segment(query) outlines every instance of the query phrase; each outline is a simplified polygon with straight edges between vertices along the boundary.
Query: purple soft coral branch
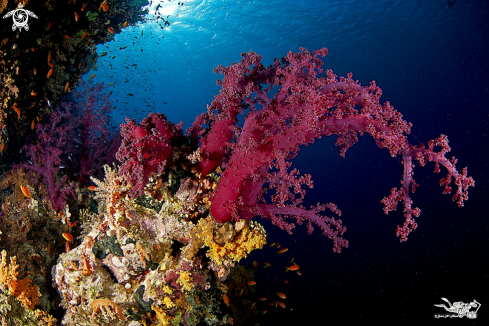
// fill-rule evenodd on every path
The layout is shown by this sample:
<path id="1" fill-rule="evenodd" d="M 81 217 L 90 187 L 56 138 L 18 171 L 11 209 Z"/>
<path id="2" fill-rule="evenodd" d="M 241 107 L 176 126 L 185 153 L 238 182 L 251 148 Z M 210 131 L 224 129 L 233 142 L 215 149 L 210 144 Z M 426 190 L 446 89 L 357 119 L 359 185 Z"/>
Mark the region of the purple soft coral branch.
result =
<path id="1" fill-rule="evenodd" d="M 60 170 L 61 162 L 62 149 L 66 144 L 69 137 L 70 128 L 62 126 L 62 120 L 69 117 L 69 112 L 63 113 L 59 111 L 54 111 L 46 124 L 37 124 L 37 132 L 39 141 L 34 145 L 29 145 L 25 147 L 26 154 L 32 164 L 23 163 L 22 165 L 26 170 L 34 172 L 37 179 L 34 183 L 38 185 L 43 184 L 47 185 L 48 198 L 52 204 L 54 210 L 59 211 L 65 207 L 66 203 L 67 195 L 70 194 L 75 198 L 74 190 L 77 184 L 67 185 L 67 176 L 59 177 L 58 174 Z"/>
<path id="2" fill-rule="evenodd" d="M 388 149 L 392 157 L 403 155 L 405 170 L 402 190 L 393 189 L 391 195 L 382 201 L 386 206 L 385 212 L 394 210 L 399 200 L 404 202 L 406 214 L 406 224 L 397 230 L 402 242 L 416 225 L 413 217 L 419 216 L 420 210 L 412 207 L 412 201 L 409 196 L 409 184 L 414 191 L 417 185 L 412 178 L 412 157 L 420 161 L 433 161 L 446 167 L 450 174 L 439 182 L 445 186 L 445 193 L 452 191 L 449 185 L 454 179 L 458 189 L 453 198 L 461 207 L 468 196 L 468 188 L 474 185 L 473 179 L 467 176 L 466 168 L 461 174 L 455 169 L 455 159 L 448 161 L 444 156 L 449 149 L 446 137 L 431 141 L 428 149 L 411 145 L 406 139 L 412 125 L 402 119 L 402 115 L 387 102 L 381 105 L 379 101 L 383 91 L 373 82 L 366 86 L 361 86 L 358 81 L 354 81 L 351 74 L 339 78 L 329 70 L 322 77 L 322 61 L 317 57 L 327 55 L 327 49 L 321 49 L 312 54 L 302 48 L 300 53 L 289 53 L 281 62 L 277 59 L 272 67 L 264 69 L 260 62 L 261 57 L 252 52 L 243 55 L 243 60 L 226 68 L 218 67 L 217 71 L 224 73 L 221 92 L 216 96 L 205 117 L 200 116 L 197 124 L 204 122 L 210 126 L 206 134 L 194 124 L 191 134 L 193 139 L 202 134 L 200 150 L 202 159 L 197 169 L 205 175 L 224 162 L 223 158 L 229 148 L 231 153 L 212 200 L 211 214 L 220 223 L 236 218 L 250 219 L 257 215 L 267 215 L 274 222 L 286 228 L 285 222 L 277 216 L 289 211 L 300 220 L 305 217 L 317 224 L 321 221 L 316 214 L 310 214 L 300 206 L 304 193 L 300 186 L 310 184 L 310 179 L 297 177 L 297 173 L 287 173 L 287 161 L 295 157 L 301 145 L 309 144 L 321 136 L 337 135 L 336 145 L 340 147 L 340 155 L 344 157 L 347 149 L 358 141 L 358 135 L 371 134 L 378 147 Z M 278 208 L 263 206 L 263 186 L 268 183 L 275 192 L 271 199 Z M 237 115 L 246 107 L 250 109 L 242 128 L 235 127 Z M 267 96 L 270 89 L 279 89 L 272 99 Z M 433 146 L 442 146 L 442 152 L 435 152 Z M 275 174 L 268 172 L 270 168 L 279 170 Z M 260 111 L 256 105 L 263 106 Z M 326 235 L 331 234 L 323 228 Z"/>

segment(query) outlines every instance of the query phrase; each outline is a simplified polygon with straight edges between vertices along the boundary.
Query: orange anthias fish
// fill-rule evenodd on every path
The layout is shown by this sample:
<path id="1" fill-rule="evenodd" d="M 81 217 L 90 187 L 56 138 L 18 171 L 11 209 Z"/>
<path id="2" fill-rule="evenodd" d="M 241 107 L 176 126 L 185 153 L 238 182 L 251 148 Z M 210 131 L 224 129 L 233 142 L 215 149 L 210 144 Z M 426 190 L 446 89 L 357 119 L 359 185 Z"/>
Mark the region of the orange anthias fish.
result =
<path id="1" fill-rule="evenodd" d="M 81 9 L 82 12 L 86 10 L 87 3 L 84 3 Z"/>
<path id="2" fill-rule="evenodd" d="M 284 293 L 278 292 L 276 293 L 278 297 L 282 299 L 286 299 L 286 295 Z"/>
<path id="3" fill-rule="evenodd" d="M 250 281 L 249 280 L 248 285 L 253 286 L 251 285 L 256 285 L 256 281 Z"/>
<path id="4" fill-rule="evenodd" d="M 107 12 L 109 10 L 109 6 L 107 4 L 107 0 L 103 1 L 99 8 L 99 12 L 100 10 L 104 10 L 104 12 Z"/>
<path id="5" fill-rule="evenodd" d="M 69 83 L 68 81 L 64 89 L 64 92 L 67 92 L 69 88 Z"/>
<path id="6" fill-rule="evenodd" d="M 47 78 L 48 78 L 52 75 L 53 71 L 53 68 L 52 68 L 48 71 Z"/>
<path id="7" fill-rule="evenodd" d="M 31 94 L 33 96 L 37 96 L 37 92 L 36 94 L 32 89 Z"/>
<path id="8" fill-rule="evenodd" d="M 279 250 L 278 253 L 279 254 L 284 253 L 289 250 L 287 249 L 289 248 L 283 248 Z"/>
<path id="9" fill-rule="evenodd" d="M 88 33 L 89 32 L 85 31 L 81 38 L 82 38 L 82 39 L 86 37 Z"/>
<path id="10" fill-rule="evenodd" d="M 281 307 L 285 309 L 286 307 L 285 303 L 278 301 L 277 304 Z"/>
<path id="11" fill-rule="evenodd" d="M 299 270 L 300 266 L 299 268 L 299 265 L 295 264 L 289 267 L 286 267 L 286 272 L 290 270 L 291 271 L 295 271 Z"/>
<path id="12" fill-rule="evenodd" d="M 67 233 L 62 233 L 63 238 L 67 241 L 71 243 L 73 243 L 74 238 L 73 237 L 71 234 Z"/>
<path id="13" fill-rule="evenodd" d="M 2 144 L 0 147 L 0 153 L 2 153 L 5 147 L 5 144 Z"/>
<path id="14" fill-rule="evenodd" d="M 96 75 L 96 73 L 94 73 L 90 78 L 90 80 L 94 78 Z"/>
<path id="15" fill-rule="evenodd" d="M 87 187 L 90 188 L 88 189 L 94 191 L 98 188 L 97 187 L 92 185 L 92 186 Z"/>
<path id="16" fill-rule="evenodd" d="M 27 198 L 31 198 L 30 192 L 29 191 L 27 187 L 23 185 L 20 186 L 22 192 Z"/>
<path id="17" fill-rule="evenodd" d="M 227 307 L 228 305 L 229 307 L 229 299 L 227 295 L 225 294 L 223 294 L 223 300 Z"/>
<path id="18" fill-rule="evenodd" d="M 258 268 L 258 264 L 257 261 L 253 261 L 253 266 L 256 270 Z"/>
<path id="19" fill-rule="evenodd" d="M 266 297 L 262 297 L 258 299 L 261 301 L 266 301 L 267 300 Z"/>
<path id="20" fill-rule="evenodd" d="M 124 25 L 123 23 L 123 28 L 126 28 L 128 25 L 128 21 L 125 21 Z"/>
<path id="21" fill-rule="evenodd" d="M 112 34 L 114 34 L 114 32 L 113 28 L 109 27 L 108 26 L 108 31 Z"/>
<path id="22" fill-rule="evenodd" d="M 35 127 L 35 120 L 32 120 L 31 126 L 31 130 L 33 130 Z"/>
<path id="23" fill-rule="evenodd" d="M 19 120 L 20 118 L 20 111 L 18 107 L 17 108 L 17 103 L 14 103 L 13 108 L 16 113 L 17 113 L 18 117 Z"/>

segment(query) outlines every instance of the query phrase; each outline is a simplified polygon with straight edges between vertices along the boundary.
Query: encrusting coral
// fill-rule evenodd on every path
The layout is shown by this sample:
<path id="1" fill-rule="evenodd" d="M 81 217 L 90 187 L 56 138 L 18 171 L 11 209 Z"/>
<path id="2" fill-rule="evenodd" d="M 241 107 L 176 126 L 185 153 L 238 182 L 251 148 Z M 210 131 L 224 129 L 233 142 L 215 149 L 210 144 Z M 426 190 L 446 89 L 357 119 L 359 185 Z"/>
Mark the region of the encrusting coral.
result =
<path id="1" fill-rule="evenodd" d="M 179 320 L 186 320 L 188 325 L 203 319 L 204 311 L 213 311 L 212 318 L 224 323 L 231 319 L 224 310 L 220 286 L 212 285 L 225 280 L 234 264 L 253 250 L 261 248 L 266 242 L 266 233 L 258 223 L 241 221 L 233 223 L 217 224 L 208 214 L 209 205 L 204 199 L 213 188 L 214 176 L 203 177 L 193 173 L 181 179 L 177 191 L 171 191 L 174 178 L 168 177 L 166 182 L 151 179 L 145 190 L 145 196 L 134 199 L 130 196 L 130 188 L 125 178 L 117 169 L 105 165 L 105 181 L 92 178 L 96 186 L 94 199 L 98 201 L 98 215 L 91 220 L 91 231 L 85 235 L 79 246 L 60 256 L 57 264 L 52 271 L 57 288 L 63 299 L 60 305 L 67 310 L 63 320 L 63 325 L 141 325 L 153 322 L 162 325 L 174 324 Z"/>

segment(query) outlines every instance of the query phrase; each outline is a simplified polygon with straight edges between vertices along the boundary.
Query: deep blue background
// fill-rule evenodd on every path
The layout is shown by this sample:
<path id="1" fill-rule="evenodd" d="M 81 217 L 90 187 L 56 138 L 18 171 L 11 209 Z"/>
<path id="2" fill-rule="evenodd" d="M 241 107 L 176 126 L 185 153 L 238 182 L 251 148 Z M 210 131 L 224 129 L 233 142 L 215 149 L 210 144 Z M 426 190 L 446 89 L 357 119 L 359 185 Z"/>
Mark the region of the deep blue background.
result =
<path id="1" fill-rule="evenodd" d="M 384 216 L 380 201 L 402 178 L 402 166 L 399 158 L 391 158 L 387 150 L 378 149 L 371 138 L 365 136 L 341 159 L 332 139 L 324 139 L 302 150 L 294 164 L 303 173 L 311 173 L 316 187 L 307 193 L 307 204 L 335 202 L 342 211 L 350 247 L 339 254 L 333 254 L 331 241 L 322 236 L 318 229 L 309 237 L 304 227 L 297 227 L 292 237 L 264 221 L 271 243 L 278 241 L 290 251 L 278 256 L 274 247 L 253 253 L 245 263 L 270 261 L 272 267 L 256 271 L 256 297 L 276 298 L 275 291 L 287 293 L 286 309 L 270 307 L 259 300 L 260 309 L 269 311 L 258 321 L 262 325 L 326 325 L 332 322 L 375 321 L 385 325 L 406 324 L 411 321 L 447 324 L 447 320 L 437 321 L 433 314 L 445 312 L 433 305 L 443 303 L 441 297 L 466 303 L 476 300 L 482 304 L 477 320 L 458 320 L 458 324 L 481 323 L 489 315 L 488 274 L 488 191 L 487 168 L 489 98 L 488 65 L 489 36 L 488 29 L 489 5 L 487 1 L 432 1 L 287 0 L 247 1 L 226 0 L 186 1 L 182 7 L 174 1 L 164 3 L 161 14 L 170 16 L 171 26 L 161 30 L 153 19 L 136 28 L 128 28 L 112 42 L 98 47 L 99 52 L 110 52 L 99 60 L 100 67 L 95 80 L 111 84 L 118 123 L 126 116 L 140 120 L 151 110 L 164 113 L 175 123 L 182 121 L 187 128 L 219 91 L 212 71 L 218 64 L 227 65 L 240 59 L 240 53 L 252 50 L 263 56 L 266 66 L 276 58 L 303 47 L 312 50 L 327 46 L 330 53 L 324 60 L 325 66 L 341 76 L 351 71 L 364 85 L 374 79 L 383 90 L 382 101 L 389 101 L 414 125 L 409 140 L 414 144 L 434 139 L 442 133 L 448 136 L 460 169 L 466 165 L 476 182 L 465 208 L 459 208 L 437 183 L 445 172 L 435 176 L 432 165 L 415 169 L 415 179 L 421 185 L 413 196 L 414 204 L 422 209 L 418 229 L 412 233 L 406 243 L 399 243 L 395 235 L 396 226 L 403 222 L 402 209 Z M 282 271 L 293 256 L 300 263 L 302 276 Z M 151 10 L 151 20 L 158 15 Z"/>

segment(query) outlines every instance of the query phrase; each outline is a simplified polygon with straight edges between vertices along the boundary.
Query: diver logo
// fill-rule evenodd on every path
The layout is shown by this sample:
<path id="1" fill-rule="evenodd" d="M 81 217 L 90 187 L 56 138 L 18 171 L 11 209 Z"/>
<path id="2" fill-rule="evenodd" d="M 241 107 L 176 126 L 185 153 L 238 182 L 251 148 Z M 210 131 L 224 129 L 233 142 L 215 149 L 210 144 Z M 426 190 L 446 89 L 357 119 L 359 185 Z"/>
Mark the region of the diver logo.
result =
<path id="1" fill-rule="evenodd" d="M 32 12 L 28 10 L 23 9 L 23 6 L 21 2 L 18 7 L 18 9 L 13 10 L 9 12 L 3 16 L 4 19 L 13 16 L 13 21 L 12 30 L 15 31 L 18 27 L 20 31 L 21 31 L 23 27 L 27 31 L 29 30 L 28 21 L 28 17 L 30 16 L 37 19 L 38 17 Z"/>
<path id="2" fill-rule="evenodd" d="M 435 304 L 436 307 L 440 307 L 444 309 L 452 314 L 435 314 L 434 318 L 452 318 L 457 317 L 459 318 L 466 317 L 470 319 L 474 319 L 477 318 L 477 312 L 480 308 L 481 304 L 474 300 L 470 303 L 456 302 L 452 304 L 445 298 L 440 298 L 444 301 L 448 303 L 448 307 L 444 304 Z M 473 311 L 469 311 L 473 308 L 476 309 Z"/>

